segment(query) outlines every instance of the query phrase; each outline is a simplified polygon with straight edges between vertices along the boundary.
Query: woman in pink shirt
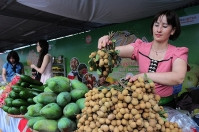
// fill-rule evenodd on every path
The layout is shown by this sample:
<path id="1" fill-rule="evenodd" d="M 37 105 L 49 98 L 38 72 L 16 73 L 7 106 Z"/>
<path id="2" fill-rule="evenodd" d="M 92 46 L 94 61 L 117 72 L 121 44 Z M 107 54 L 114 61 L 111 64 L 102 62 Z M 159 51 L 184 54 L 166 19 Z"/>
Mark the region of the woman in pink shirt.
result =
<path id="1" fill-rule="evenodd" d="M 172 45 L 167 41 L 177 39 L 181 32 L 179 19 L 175 12 L 167 10 L 159 13 L 155 16 L 152 22 L 151 29 L 153 37 L 153 41 L 148 43 L 143 41 L 139 39 L 135 41 L 135 43 L 130 44 L 116 47 L 116 50 L 119 50 L 119 57 L 131 58 L 137 60 L 139 67 L 139 71 L 140 73 L 134 76 L 126 76 L 130 81 L 134 81 L 140 76 L 144 77 L 145 72 L 149 78 L 154 81 L 156 85 L 155 88 L 155 93 L 161 96 L 162 99 L 166 98 L 167 99 L 166 103 L 170 106 L 175 107 L 174 104 L 173 98 L 171 99 L 173 91 L 173 86 L 175 85 L 182 84 L 184 80 L 187 69 L 188 48 L 184 47 L 177 47 Z M 106 45 L 111 43 L 108 36 L 104 36 L 99 39 L 98 44 L 98 48 L 100 49 Z M 161 104 L 166 106 L 167 104 Z"/>

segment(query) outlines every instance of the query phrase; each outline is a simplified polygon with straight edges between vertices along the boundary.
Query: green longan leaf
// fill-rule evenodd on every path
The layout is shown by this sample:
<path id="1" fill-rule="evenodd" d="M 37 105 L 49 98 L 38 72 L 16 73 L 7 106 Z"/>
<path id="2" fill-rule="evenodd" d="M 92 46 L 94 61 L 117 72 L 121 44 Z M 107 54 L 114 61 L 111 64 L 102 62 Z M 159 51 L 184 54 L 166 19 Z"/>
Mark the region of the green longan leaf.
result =
<path id="1" fill-rule="evenodd" d="M 97 67 L 95 63 L 92 67 L 93 67 L 93 71 L 96 71 L 97 69 Z"/>
<path id="2" fill-rule="evenodd" d="M 117 54 L 117 55 L 121 52 L 119 50 L 115 50 L 115 51 Z"/>
<path id="3" fill-rule="evenodd" d="M 103 73 L 98 69 L 97 70 L 97 74 L 100 75 Z"/>
<path id="4" fill-rule="evenodd" d="M 95 68 L 96 70 L 96 65 L 93 59 L 90 59 L 88 62 L 89 66 Z"/>
<path id="5" fill-rule="evenodd" d="M 152 83 L 154 82 L 150 79 L 148 79 L 149 84 L 150 83 Z"/>
<path id="6" fill-rule="evenodd" d="M 97 53 L 96 57 L 96 61 L 99 61 L 100 57 Z"/>
<path id="7" fill-rule="evenodd" d="M 144 73 L 144 80 L 148 80 L 148 78 L 146 73 Z"/>
<path id="8" fill-rule="evenodd" d="M 115 43 L 116 41 L 116 39 L 112 39 L 112 42 Z"/>
<path id="9" fill-rule="evenodd" d="M 93 65 L 93 61 L 94 62 L 92 58 L 88 61 L 88 63 L 90 66 Z"/>
<path id="10" fill-rule="evenodd" d="M 150 83 L 152 83 L 154 82 L 150 79 L 148 77 L 146 73 L 144 73 L 144 80 L 146 80 Z"/>
<path id="11" fill-rule="evenodd" d="M 93 60 L 91 58 L 88 62 L 89 66 L 91 64 L 89 63 Z"/>
<path id="12" fill-rule="evenodd" d="M 159 111 L 159 114 L 162 115 L 168 112 L 164 111 Z"/>
<path id="13" fill-rule="evenodd" d="M 167 119 L 162 117 L 160 117 L 164 120 L 162 121 L 167 121 Z"/>
<path id="14" fill-rule="evenodd" d="M 108 56 L 108 64 L 110 67 L 113 63 L 112 62 L 112 56 Z"/>

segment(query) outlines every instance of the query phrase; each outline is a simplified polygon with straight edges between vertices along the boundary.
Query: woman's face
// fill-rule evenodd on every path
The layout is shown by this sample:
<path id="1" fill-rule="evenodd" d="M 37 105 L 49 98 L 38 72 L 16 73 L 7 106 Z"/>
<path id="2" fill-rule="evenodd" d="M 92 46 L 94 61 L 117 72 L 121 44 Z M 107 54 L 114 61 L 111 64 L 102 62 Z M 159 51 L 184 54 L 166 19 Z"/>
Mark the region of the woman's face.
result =
<path id="1" fill-rule="evenodd" d="M 77 59 L 72 59 L 70 62 L 71 69 L 74 71 L 76 70 L 79 63 Z"/>
<path id="2" fill-rule="evenodd" d="M 38 53 L 39 52 L 41 51 L 41 48 L 38 42 L 36 48 Z"/>
<path id="3" fill-rule="evenodd" d="M 153 25 L 153 36 L 155 41 L 160 42 L 164 42 L 169 40 L 170 35 L 173 35 L 175 33 L 175 29 L 173 29 L 171 25 L 168 25 L 166 16 L 164 15 L 163 15 L 159 17 L 157 21 L 157 23 L 156 21 Z"/>
<path id="4" fill-rule="evenodd" d="M 15 59 L 12 57 L 11 56 L 9 60 L 11 64 L 15 64 Z"/>

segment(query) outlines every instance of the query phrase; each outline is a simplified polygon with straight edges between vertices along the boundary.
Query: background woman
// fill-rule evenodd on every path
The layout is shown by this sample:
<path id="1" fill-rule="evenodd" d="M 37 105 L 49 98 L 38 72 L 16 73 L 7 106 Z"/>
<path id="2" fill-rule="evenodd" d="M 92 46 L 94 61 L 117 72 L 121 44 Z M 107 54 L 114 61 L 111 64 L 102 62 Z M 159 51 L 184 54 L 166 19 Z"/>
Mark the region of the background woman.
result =
<path id="1" fill-rule="evenodd" d="M 23 74 L 24 72 L 24 67 L 22 63 L 18 61 L 20 61 L 20 59 L 17 52 L 16 51 L 12 51 L 8 53 L 7 57 L 7 61 L 3 66 L 2 73 L 2 77 L 4 82 L 11 82 L 13 78 L 16 74 Z"/>
<path id="2" fill-rule="evenodd" d="M 38 62 L 36 67 L 34 64 L 31 64 L 31 68 L 36 70 L 37 72 L 41 74 L 40 82 L 41 82 L 45 84 L 46 80 L 52 77 L 52 58 L 50 54 L 48 54 L 48 50 L 49 46 L 48 42 L 45 40 L 39 40 L 37 43 L 37 47 L 36 47 L 38 54 L 39 52 L 39 57 Z"/>

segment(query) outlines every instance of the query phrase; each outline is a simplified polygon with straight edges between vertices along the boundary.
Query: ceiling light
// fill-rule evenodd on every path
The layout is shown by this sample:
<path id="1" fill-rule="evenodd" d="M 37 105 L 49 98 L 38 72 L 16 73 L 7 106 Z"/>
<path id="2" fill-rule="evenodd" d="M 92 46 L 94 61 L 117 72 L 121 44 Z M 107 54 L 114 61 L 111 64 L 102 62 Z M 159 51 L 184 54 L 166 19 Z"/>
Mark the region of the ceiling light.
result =
<path id="1" fill-rule="evenodd" d="M 27 36 L 36 32 L 37 31 L 32 31 L 27 33 L 26 33 L 22 35 L 23 37 Z"/>

